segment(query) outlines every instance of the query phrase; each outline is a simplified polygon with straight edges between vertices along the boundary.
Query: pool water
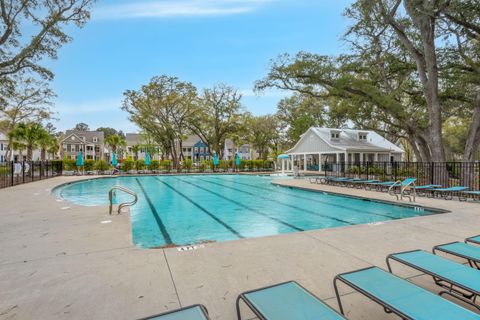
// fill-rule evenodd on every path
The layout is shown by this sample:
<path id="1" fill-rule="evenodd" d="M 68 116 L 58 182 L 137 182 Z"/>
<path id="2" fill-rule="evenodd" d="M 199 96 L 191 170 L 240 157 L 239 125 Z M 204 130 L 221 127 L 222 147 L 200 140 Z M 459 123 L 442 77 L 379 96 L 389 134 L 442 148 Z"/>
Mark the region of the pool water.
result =
<path id="1" fill-rule="evenodd" d="M 283 187 L 270 184 L 273 178 L 269 176 L 227 175 L 178 175 L 176 176 L 138 176 L 95 179 L 65 185 L 55 189 L 54 193 L 59 197 L 80 205 L 89 206 L 108 205 L 108 191 L 116 184 L 130 189 L 138 194 L 138 202 L 131 209 L 132 236 L 135 245 L 146 248 L 165 246 L 193 244 L 212 241 L 222 241 L 264 236 L 310 230 L 379 222 L 434 213 L 422 208 L 401 206 L 355 198 Z M 130 200 L 131 196 L 118 191 L 113 202 L 118 203 Z"/>

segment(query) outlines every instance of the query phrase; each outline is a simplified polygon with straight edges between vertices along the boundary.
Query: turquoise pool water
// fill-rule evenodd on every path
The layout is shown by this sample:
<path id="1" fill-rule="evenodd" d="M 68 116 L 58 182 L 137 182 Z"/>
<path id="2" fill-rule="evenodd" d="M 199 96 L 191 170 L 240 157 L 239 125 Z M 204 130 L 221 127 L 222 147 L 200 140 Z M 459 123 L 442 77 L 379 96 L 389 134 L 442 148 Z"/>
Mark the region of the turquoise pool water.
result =
<path id="1" fill-rule="evenodd" d="M 199 243 L 209 241 L 223 241 L 309 230 L 378 222 L 429 214 L 433 213 L 427 210 L 328 194 L 275 186 L 271 184 L 272 178 L 268 176 L 222 175 L 186 175 L 182 176 L 156 176 L 122 177 L 95 179 L 65 185 L 55 189 L 54 193 L 59 197 L 80 205 L 91 206 L 108 205 L 108 192 L 113 185 L 121 185 L 138 193 L 139 201 L 131 210 L 133 241 L 137 246 L 148 248 L 170 245 L 182 245 Z M 130 199 L 128 195 L 118 192 L 115 198 L 116 204 Z"/>

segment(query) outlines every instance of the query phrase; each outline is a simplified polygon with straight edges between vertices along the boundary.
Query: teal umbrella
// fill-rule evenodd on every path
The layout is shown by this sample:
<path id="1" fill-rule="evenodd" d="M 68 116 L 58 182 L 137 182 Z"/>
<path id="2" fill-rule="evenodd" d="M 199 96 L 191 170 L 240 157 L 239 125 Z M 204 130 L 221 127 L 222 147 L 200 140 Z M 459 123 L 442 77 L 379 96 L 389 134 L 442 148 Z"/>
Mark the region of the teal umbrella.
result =
<path id="1" fill-rule="evenodd" d="M 219 164 L 219 160 L 217 155 L 215 151 L 214 156 L 213 162 L 214 166 L 217 166 Z"/>
<path id="2" fill-rule="evenodd" d="M 148 166 L 150 165 L 150 157 L 148 151 L 146 151 L 145 161 L 145 165 Z"/>
<path id="3" fill-rule="evenodd" d="M 111 163 L 114 167 L 115 166 L 118 164 L 117 159 L 116 153 L 114 152 L 112 154 L 112 158 Z"/>
<path id="4" fill-rule="evenodd" d="M 83 156 L 82 151 L 80 151 L 77 156 L 76 165 L 78 167 L 82 167 L 84 164 Z"/>
<path id="5" fill-rule="evenodd" d="M 235 158 L 236 167 L 239 167 L 241 162 L 240 156 L 239 156 L 237 152 Z"/>

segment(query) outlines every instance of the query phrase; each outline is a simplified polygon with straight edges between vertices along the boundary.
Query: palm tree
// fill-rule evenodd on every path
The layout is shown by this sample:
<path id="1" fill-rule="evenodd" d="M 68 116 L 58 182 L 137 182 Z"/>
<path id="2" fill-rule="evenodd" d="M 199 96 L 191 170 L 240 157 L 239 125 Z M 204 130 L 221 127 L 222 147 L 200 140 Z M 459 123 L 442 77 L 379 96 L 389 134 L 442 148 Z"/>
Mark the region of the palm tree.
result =
<path id="1" fill-rule="evenodd" d="M 143 147 L 140 145 L 133 145 L 131 148 L 132 153 L 133 151 L 134 156 L 134 160 L 138 160 L 138 154 L 140 150 Z"/>
<path id="2" fill-rule="evenodd" d="M 118 135 L 110 135 L 105 139 L 105 143 L 109 146 L 111 151 L 116 153 L 118 148 L 120 148 L 126 146 L 126 142 L 124 138 Z"/>
<path id="3" fill-rule="evenodd" d="M 45 137 L 49 135 L 47 131 L 43 128 L 41 124 L 37 123 L 21 123 L 9 133 L 10 138 L 15 142 L 23 143 L 26 147 L 27 151 L 27 160 L 31 161 L 33 157 L 33 151 L 40 143 Z"/>
<path id="4" fill-rule="evenodd" d="M 19 153 L 19 160 L 22 161 L 23 159 L 23 152 L 26 148 L 26 145 L 23 143 L 15 141 L 12 141 L 11 144 L 11 149 L 13 150 L 17 150 Z"/>
<path id="5" fill-rule="evenodd" d="M 60 145 L 57 138 L 55 136 L 51 135 L 51 138 L 47 147 L 47 151 L 50 155 L 52 159 L 55 159 L 55 155 L 57 155 L 60 148 Z"/>

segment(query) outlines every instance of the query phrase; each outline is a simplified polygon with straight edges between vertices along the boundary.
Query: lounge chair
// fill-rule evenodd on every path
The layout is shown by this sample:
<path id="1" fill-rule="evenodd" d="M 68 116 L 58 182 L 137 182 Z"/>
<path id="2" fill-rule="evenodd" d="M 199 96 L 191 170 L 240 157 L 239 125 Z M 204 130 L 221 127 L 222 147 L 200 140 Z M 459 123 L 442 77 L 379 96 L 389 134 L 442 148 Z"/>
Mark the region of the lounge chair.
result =
<path id="1" fill-rule="evenodd" d="M 427 192 L 431 192 L 432 189 L 441 188 L 442 186 L 443 185 L 433 184 L 428 184 L 430 185 L 426 185 L 416 186 L 414 187 L 417 194 L 417 195 L 422 196 L 426 196 L 427 194 Z"/>
<path id="2" fill-rule="evenodd" d="M 470 237 L 466 239 L 465 238 L 465 243 L 471 243 L 475 244 L 480 245 L 480 235 L 478 235 L 476 236 Z"/>
<path id="3" fill-rule="evenodd" d="M 353 181 L 351 182 L 354 187 L 356 187 L 360 188 L 364 187 L 368 184 L 373 183 L 377 183 L 381 181 L 377 180 L 373 180 L 375 179 L 368 180 L 364 179 L 366 180 L 361 180 Z"/>
<path id="4" fill-rule="evenodd" d="M 379 191 L 382 191 L 384 187 L 385 188 L 387 189 L 395 183 L 394 181 L 387 181 L 383 182 L 380 182 L 366 183 L 366 189 L 375 189 Z"/>
<path id="5" fill-rule="evenodd" d="M 345 318 L 308 291 L 295 281 L 286 282 L 242 293 L 238 297 L 236 303 L 237 314 L 238 320 L 241 320 L 240 301 L 243 301 L 260 320 L 286 320 L 299 319 L 332 320 L 341 320 Z"/>
<path id="6" fill-rule="evenodd" d="M 198 304 L 194 305 L 175 310 L 155 315 L 144 318 L 138 320 L 154 320 L 152 319 L 159 320 L 210 320 L 207 309 L 202 305 Z"/>
<path id="7" fill-rule="evenodd" d="M 433 247 L 432 252 L 437 255 L 437 252 L 441 252 L 461 258 L 466 259 L 471 267 L 475 268 L 480 269 L 480 247 L 468 244 L 469 243 L 454 242 L 443 244 Z"/>
<path id="8" fill-rule="evenodd" d="M 480 319 L 480 315 L 455 304 L 411 283 L 377 267 L 370 267 L 342 274 L 336 276 L 334 282 L 335 290 L 341 313 L 344 314 L 344 311 L 338 289 L 338 281 L 340 281 L 384 307 L 384 310 L 389 313 L 393 313 L 404 319 L 410 319 L 425 320 L 429 319 L 442 320 L 447 320 L 460 319 L 467 320 Z"/>
<path id="9" fill-rule="evenodd" d="M 459 194 L 459 199 L 459 200 L 463 201 L 467 201 L 469 196 L 470 197 L 474 198 L 476 197 L 480 197 L 480 191 L 464 191 Z M 460 196 L 460 195 L 464 195 L 464 197 Z"/>
<path id="10" fill-rule="evenodd" d="M 460 186 L 454 186 L 456 187 L 440 188 L 433 188 L 429 190 L 432 192 L 432 197 L 439 195 L 446 200 L 452 200 L 454 195 L 454 194 L 458 194 L 460 192 L 468 190 L 468 187 Z"/>
<path id="11" fill-rule="evenodd" d="M 480 305 L 475 303 L 477 296 L 480 296 L 480 271 L 422 250 L 413 250 L 389 255 L 386 260 L 390 272 L 392 272 L 391 261 L 396 261 L 428 275 L 432 276 L 435 283 L 439 286 L 445 289 L 438 294 L 442 295 L 445 294 L 460 300 L 473 306 L 480 310 Z"/>
<path id="12" fill-rule="evenodd" d="M 412 198 L 410 195 L 410 189 L 413 190 L 413 202 L 415 202 L 416 194 L 415 183 L 417 180 L 417 178 L 407 178 L 402 181 L 400 180 L 397 181 L 389 187 L 388 193 L 393 196 L 396 196 L 397 200 L 402 199 L 403 201 L 403 197 L 407 197 L 408 198 L 410 202 L 412 202 Z M 398 194 L 396 191 L 398 188 Z"/>

